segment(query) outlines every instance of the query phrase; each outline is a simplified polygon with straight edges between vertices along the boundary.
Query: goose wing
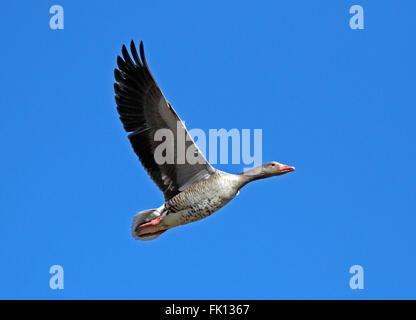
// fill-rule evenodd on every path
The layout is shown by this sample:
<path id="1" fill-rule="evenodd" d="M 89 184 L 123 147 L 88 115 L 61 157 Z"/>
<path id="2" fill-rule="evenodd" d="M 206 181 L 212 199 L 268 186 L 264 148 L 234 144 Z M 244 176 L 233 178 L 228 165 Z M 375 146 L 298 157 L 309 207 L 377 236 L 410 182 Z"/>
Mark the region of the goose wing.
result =
<path id="1" fill-rule="evenodd" d="M 166 201 L 195 183 L 208 178 L 215 170 L 208 162 L 188 133 L 183 123 L 164 96 L 149 70 L 144 53 L 143 42 L 140 43 L 140 60 L 133 40 L 130 46 L 133 62 L 125 46 L 122 47 L 122 57 L 117 57 L 118 69 L 114 69 L 115 82 L 114 87 L 118 113 L 125 130 L 130 133 L 128 137 L 134 150 L 148 174 L 164 194 Z M 173 138 L 173 146 L 167 146 L 166 140 L 155 139 L 156 132 L 162 133 L 161 129 L 168 129 L 171 133 L 170 137 Z M 178 143 L 184 147 L 184 152 L 190 152 L 194 155 L 189 161 L 182 152 L 177 152 Z M 159 145 L 159 150 L 165 150 L 164 158 L 160 159 L 154 155 Z M 173 159 L 173 161 L 162 161 L 166 160 Z"/>

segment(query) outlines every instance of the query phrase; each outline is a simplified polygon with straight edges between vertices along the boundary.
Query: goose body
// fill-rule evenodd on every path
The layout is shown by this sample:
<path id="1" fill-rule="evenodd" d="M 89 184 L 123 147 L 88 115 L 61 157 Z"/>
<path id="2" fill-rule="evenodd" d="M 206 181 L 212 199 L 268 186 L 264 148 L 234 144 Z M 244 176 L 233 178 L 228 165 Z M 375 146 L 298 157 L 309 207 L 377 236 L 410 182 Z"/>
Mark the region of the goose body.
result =
<path id="1" fill-rule="evenodd" d="M 130 132 L 129 139 L 135 151 L 147 172 L 165 196 L 165 203 L 159 208 L 141 211 L 134 217 L 132 227 L 132 234 L 135 239 L 142 240 L 153 240 L 169 229 L 205 218 L 221 208 L 234 198 L 242 187 L 252 181 L 286 173 L 294 170 L 294 168 L 275 162 L 271 162 L 240 174 L 232 174 L 213 168 L 207 161 L 194 142 L 190 137 L 184 125 L 170 104 L 165 98 L 149 70 L 144 54 L 143 43 L 140 43 L 140 60 L 138 55 L 133 40 L 130 47 L 133 59 L 129 55 L 125 46 L 122 47 L 123 60 L 119 55 L 117 62 L 119 68 L 115 70 L 115 97 L 120 118 L 126 131 Z M 156 160 L 155 151 L 163 141 L 154 138 L 159 129 L 168 129 L 172 134 L 175 144 L 179 142 L 181 136 L 186 138 L 185 146 L 192 149 L 196 155 L 198 161 L 192 162 L 186 159 L 181 163 L 161 163 Z M 173 157 L 178 155 L 173 148 Z"/>
<path id="2" fill-rule="evenodd" d="M 132 234 L 136 238 L 140 240 L 143 234 L 149 236 L 159 235 L 165 230 L 202 219 L 210 215 L 225 205 L 235 197 L 241 186 L 241 181 L 237 175 L 233 175 L 216 169 L 216 172 L 207 179 L 194 184 L 184 191 L 178 194 L 169 200 L 145 221 L 148 222 L 160 216 L 163 219 L 156 225 L 141 229 L 137 233 L 136 228 L 136 224 L 133 224 Z M 138 216 L 142 215 L 139 212 Z"/>

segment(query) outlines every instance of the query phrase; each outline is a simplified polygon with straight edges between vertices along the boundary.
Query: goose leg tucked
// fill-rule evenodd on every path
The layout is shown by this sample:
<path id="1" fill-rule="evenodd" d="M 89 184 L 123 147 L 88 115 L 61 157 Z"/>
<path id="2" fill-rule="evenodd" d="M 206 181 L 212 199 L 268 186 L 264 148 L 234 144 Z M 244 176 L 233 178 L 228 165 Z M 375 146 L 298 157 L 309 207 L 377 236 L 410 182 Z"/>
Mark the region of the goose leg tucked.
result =
<path id="1" fill-rule="evenodd" d="M 135 239 L 140 240 L 151 240 L 156 238 L 167 229 L 160 229 L 160 223 L 162 216 L 162 212 L 164 207 L 163 205 L 157 209 L 153 209 L 145 210 L 140 212 L 134 217 L 132 227 L 132 234 Z"/>
<path id="2" fill-rule="evenodd" d="M 161 220 L 161 218 L 159 215 L 158 217 L 154 219 L 149 222 L 144 223 L 136 227 L 136 232 L 140 231 L 139 230 L 153 226 L 155 226 L 159 224 Z"/>
<path id="3" fill-rule="evenodd" d="M 158 236 L 167 230 L 164 230 L 152 231 L 153 227 L 159 225 L 161 221 L 161 217 L 159 215 L 158 217 L 150 221 L 137 226 L 135 230 L 137 235 L 142 238 L 145 237 L 153 236 L 157 235 Z"/>

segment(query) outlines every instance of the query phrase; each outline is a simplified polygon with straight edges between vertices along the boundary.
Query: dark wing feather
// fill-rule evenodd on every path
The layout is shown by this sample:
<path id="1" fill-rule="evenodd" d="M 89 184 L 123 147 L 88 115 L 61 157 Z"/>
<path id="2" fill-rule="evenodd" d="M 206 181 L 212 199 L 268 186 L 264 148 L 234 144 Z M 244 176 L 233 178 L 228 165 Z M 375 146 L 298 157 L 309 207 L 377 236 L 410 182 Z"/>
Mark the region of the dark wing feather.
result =
<path id="1" fill-rule="evenodd" d="M 164 194 L 166 201 L 195 183 L 209 177 L 215 170 L 207 161 L 189 135 L 184 125 L 172 107 L 166 100 L 156 82 L 151 74 L 146 61 L 142 41 L 140 45 L 140 60 L 133 40 L 130 47 L 133 59 L 132 60 L 125 46 L 122 47 L 122 58 L 118 55 L 117 60 L 118 69 L 113 70 L 116 82 L 114 86 L 117 109 L 125 130 L 130 133 L 128 137 L 135 152 L 138 156 L 146 171 Z M 155 161 L 154 154 L 156 147 L 165 141 L 155 141 L 154 136 L 158 129 L 169 129 L 173 134 L 174 139 L 173 158 L 176 162 L 177 158 L 176 149 L 179 137 L 185 137 L 185 150 L 191 147 L 198 153 L 198 160 L 196 164 L 189 164 L 186 158 L 184 163 L 178 164 L 159 164 Z"/>

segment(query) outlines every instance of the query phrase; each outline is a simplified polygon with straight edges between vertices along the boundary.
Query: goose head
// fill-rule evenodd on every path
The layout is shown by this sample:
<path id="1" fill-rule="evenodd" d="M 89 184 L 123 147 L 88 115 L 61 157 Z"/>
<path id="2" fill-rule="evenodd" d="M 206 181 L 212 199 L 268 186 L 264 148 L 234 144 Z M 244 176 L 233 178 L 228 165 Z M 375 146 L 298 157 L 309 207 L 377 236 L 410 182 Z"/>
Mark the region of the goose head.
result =
<path id="1" fill-rule="evenodd" d="M 275 176 L 282 175 L 295 170 L 295 167 L 286 165 L 276 162 L 271 162 L 264 164 L 261 166 L 264 178 L 269 177 Z"/>
<path id="2" fill-rule="evenodd" d="M 262 179 L 285 174 L 295 170 L 295 167 L 286 165 L 276 162 L 269 162 L 240 174 L 243 186 L 247 183 L 255 180 Z"/>

